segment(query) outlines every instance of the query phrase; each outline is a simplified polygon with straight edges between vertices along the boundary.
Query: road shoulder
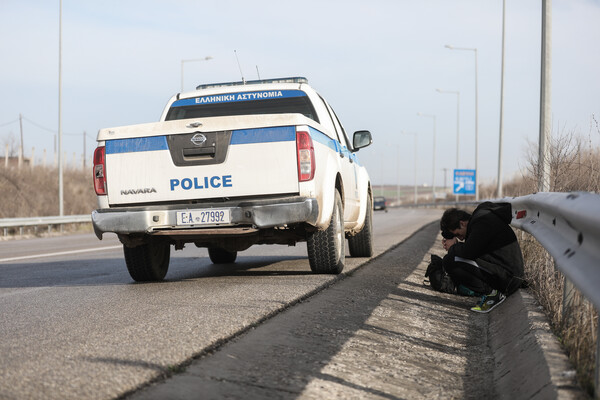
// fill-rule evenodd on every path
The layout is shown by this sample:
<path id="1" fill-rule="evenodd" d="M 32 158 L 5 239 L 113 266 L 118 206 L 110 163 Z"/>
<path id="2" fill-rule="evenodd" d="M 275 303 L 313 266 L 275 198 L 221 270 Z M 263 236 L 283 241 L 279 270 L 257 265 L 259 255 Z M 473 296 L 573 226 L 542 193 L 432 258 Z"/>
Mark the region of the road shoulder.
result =
<path id="1" fill-rule="evenodd" d="M 430 250 L 437 239 L 438 223 L 431 223 L 394 248 L 371 261 L 331 287 L 305 300 L 225 345 L 213 354 L 195 361 L 183 372 L 162 383 L 153 385 L 133 395 L 133 399 L 246 398 L 274 399 L 285 398 L 319 399 L 326 398 L 420 398 L 435 399 L 458 398 L 493 398 L 492 370 L 481 376 L 481 365 L 493 366 L 493 359 L 487 343 L 487 319 L 468 311 L 472 298 L 436 293 L 422 283 Z"/>
<path id="2" fill-rule="evenodd" d="M 192 363 L 182 372 L 133 394 L 132 399 L 222 399 L 277 399 L 368 398 L 372 399 L 523 398 L 585 398 L 570 376 L 569 364 L 532 298 L 522 291 L 508 298 L 503 305 L 489 314 L 477 314 L 469 310 L 477 298 L 440 293 L 423 284 L 423 278 L 431 253 L 443 255 L 437 223 L 429 224 L 395 247 L 370 261 L 327 289 L 306 299 Z"/>

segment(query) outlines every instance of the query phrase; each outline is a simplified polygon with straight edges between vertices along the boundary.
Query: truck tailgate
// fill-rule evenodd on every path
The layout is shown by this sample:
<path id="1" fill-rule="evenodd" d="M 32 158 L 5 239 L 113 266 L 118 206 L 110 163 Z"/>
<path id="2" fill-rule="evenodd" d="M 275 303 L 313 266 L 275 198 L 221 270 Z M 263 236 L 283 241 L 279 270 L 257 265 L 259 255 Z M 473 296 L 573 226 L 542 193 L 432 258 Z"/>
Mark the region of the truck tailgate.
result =
<path id="1" fill-rule="evenodd" d="M 106 173 L 109 204 L 114 205 L 179 201 L 277 194 L 290 194 L 299 192 L 296 147 L 296 126 L 273 127 L 213 132 L 198 132 L 147 137 L 106 140 Z"/>

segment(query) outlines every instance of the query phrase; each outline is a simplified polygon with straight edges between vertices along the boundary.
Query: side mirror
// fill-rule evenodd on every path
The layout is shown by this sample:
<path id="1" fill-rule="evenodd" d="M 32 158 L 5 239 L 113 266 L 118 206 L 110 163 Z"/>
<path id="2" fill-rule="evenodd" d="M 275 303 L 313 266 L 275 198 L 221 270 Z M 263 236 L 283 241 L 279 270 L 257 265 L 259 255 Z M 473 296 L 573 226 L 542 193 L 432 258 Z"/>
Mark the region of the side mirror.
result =
<path id="1" fill-rule="evenodd" d="M 358 131 L 354 132 L 353 137 L 353 147 L 355 150 L 359 150 L 361 148 L 369 146 L 372 142 L 372 136 L 370 132 L 366 130 L 360 130 L 362 131 Z"/>

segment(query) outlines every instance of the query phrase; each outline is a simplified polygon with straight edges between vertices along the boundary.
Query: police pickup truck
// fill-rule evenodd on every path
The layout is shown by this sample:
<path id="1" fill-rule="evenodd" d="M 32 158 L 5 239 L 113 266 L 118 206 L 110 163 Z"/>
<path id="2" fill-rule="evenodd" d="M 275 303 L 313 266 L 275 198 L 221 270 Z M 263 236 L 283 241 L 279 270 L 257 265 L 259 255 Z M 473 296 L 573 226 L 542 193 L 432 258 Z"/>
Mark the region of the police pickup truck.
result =
<path id="1" fill-rule="evenodd" d="M 367 172 L 357 159 L 356 152 L 372 143 L 370 131 L 356 131 L 350 139 L 330 105 L 310 86 L 305 78 L 285 78 L 280 79 L 200 85 L 196 91 L 177 94 L 169 100 L 159 122 L 104 129 L 99 130 L 94 158 L 94 183 L 99 208 L 92 213 L 93 229 L 100 240 L 105 232 L 115 232 L 123 245 L 127 268 L 134 281 L 161 281 L 168 270 L 171 246 L 180 251 L 188 242 L 207 249 L 211 261 L 216 264 L 234 263 L 238 253 L 255 244 L 294 244 L 306 240 L 310 267 L 316 273 L 339 274 L 345 266 L 345 237 L 352 257 L 368 257 L 372 255 L 372 190 Z"/>

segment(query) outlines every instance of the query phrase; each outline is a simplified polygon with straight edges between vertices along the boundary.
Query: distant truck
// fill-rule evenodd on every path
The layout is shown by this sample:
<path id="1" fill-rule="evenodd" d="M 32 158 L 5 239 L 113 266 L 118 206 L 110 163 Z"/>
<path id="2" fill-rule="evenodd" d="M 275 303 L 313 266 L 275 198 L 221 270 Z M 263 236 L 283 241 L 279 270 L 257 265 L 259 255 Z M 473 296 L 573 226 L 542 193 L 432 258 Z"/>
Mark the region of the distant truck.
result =
<path id="1" fill-rule="evenodd" d="M 211 261 L 216 264 L 233 263 L 238 253 L 255 244 L 294 244 L 306 240 L 310 267 L 316 273 L 339 274 L 345 266 L 345 237 L 352 257 L 368 257 L 372 256 L 372 189 L 366 169 L 358 160 L 356 151 L 373 143 L 370 131 L 356 131 L 351 141 L 333 109 L 302 77 L 200 85 L 196 91 L 174 95 L 168 102 L 159 122 L 103 129 L 99 130 L 94 158 L 94 183 L 99 208 L 92 213 L 93 229 L 100 240 L 104 232 L 115 232 L 123 245 L 125 261 L 131 277 L 136 281 L 161 281 L 168 271 L 171 245 L 178 251 L 188 243 L 207 248 Z"/>

